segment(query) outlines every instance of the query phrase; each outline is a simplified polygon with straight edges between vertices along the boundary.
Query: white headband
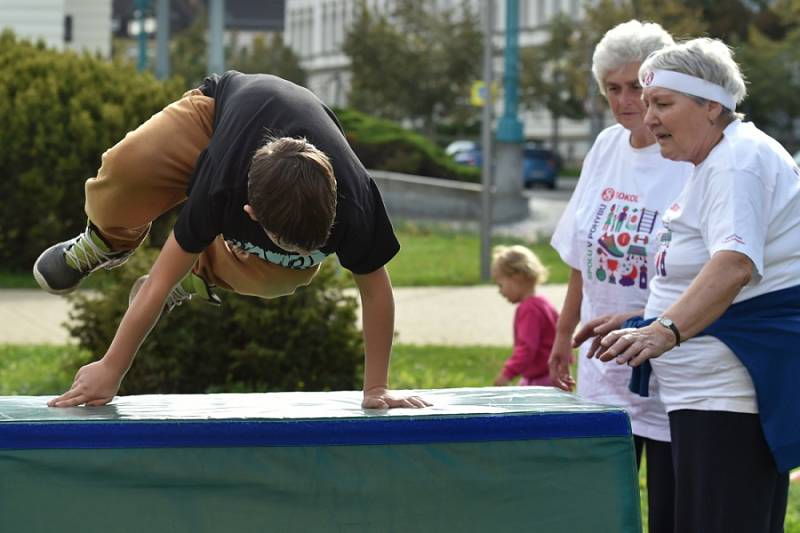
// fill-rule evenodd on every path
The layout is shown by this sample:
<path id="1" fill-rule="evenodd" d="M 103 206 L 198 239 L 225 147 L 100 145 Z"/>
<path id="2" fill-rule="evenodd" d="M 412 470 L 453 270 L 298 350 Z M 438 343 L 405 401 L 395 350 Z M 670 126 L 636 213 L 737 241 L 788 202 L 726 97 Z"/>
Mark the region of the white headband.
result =
<path id="1" fill-rule="evenodd" d="M 732 111 L 736 109 L 736 99 L 727 91 L 721 86 L 697 77 L 673 71 L 665 70 L 654 70 L 646 73 L 643 79 L 644 87 L 660 87 L 681 92 L 706 99 L 712 101 L 716 101 Z"/>

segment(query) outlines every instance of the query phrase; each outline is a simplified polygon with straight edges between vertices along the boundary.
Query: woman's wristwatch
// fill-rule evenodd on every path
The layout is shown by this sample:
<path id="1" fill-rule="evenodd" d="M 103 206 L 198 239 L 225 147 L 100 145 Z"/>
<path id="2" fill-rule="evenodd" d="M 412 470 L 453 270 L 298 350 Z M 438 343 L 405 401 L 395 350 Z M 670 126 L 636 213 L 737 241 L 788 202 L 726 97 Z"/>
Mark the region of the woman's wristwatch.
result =
<path id="1" fill-rule="evenodd" d="M 680 346 L 681 338 L 680 332 L 677 327 L 672 320 L 663 316 L 656 319 L 656 322 L 662 326 L 672 331 L 675 337 L 676 342 L 675 346 Z"/>

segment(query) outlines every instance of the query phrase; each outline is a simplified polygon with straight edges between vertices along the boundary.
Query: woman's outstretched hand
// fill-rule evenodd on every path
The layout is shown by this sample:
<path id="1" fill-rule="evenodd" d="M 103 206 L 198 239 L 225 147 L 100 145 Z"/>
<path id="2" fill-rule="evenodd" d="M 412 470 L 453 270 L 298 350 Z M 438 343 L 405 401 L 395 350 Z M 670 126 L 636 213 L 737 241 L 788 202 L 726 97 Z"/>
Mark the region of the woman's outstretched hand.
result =
<path id="1" fill-rule="evenodd" d="M 646 327 L 637 329 L 633 328 L 623 329 L 610 332 L 600 341 L 596 357 L 605 362 L 615 360 L 619 364 L 627 364 L 633 367 L 639 366 L 650 358 L 658 357 L 675 346 L 676 339 L 671 331 L 658 324 L 652 324 Z"/>
<path id="2" fill-rule="evenodd" d="M 598 317 L 584 324 L 573 337 L 573 347 L 576 348 L 582 344 L 588 339 L 593 338 L 592 343 L 587 353 L 587 358 L 593 358 L 601 347 L 601 342 L 606 335 L 615 330 L 621 328 L 625 321 L 632 317 L 642 314 L 643 310 L 638 310 L 633 312 L 611 315 L 611 314 Z"/>

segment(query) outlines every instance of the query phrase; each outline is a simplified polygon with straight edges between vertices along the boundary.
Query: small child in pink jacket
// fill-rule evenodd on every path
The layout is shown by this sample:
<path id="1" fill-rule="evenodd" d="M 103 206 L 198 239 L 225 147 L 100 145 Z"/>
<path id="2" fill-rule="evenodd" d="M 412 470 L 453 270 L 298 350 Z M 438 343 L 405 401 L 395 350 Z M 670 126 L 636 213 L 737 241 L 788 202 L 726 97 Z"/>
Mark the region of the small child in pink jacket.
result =
<path id="1" fill-rule="evenodd" d="M 549 377 L 548 358 L 555 337 L 558 312 L 546 298 L 536 294 L 536 286 L 546 280 L 548 272 L 536 255 L 523 245 L 499 246 L 494 249 L 492 265 L 492 276 L 498 286 L 500 294 L 510 302 L 518 305 L 514 320 L 514 347 L 512 353 L 495 379 L 494 384 L 500 386 L 509 384 L 514 377 L 521 376 L 518 385 L 552 385 Z"/>

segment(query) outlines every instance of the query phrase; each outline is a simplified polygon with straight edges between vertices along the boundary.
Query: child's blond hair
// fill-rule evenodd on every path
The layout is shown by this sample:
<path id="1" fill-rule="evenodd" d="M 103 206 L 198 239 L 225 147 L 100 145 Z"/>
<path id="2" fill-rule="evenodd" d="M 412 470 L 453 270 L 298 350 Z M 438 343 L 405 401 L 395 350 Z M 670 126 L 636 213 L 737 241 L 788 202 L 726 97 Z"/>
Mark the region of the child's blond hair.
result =
<path id="1" fill-rule="evenodd" d="M 506 276 L 511 276 L 515 274 L 521 274 L 527 278 L 535 284 L 543 283 L 547 280 L 549 272 L 534 252 L 522 245 L 513 245 L 511 246 L 497 246 L 493 249 L 492 268 L 492 272 L 496 271 Z"/>

